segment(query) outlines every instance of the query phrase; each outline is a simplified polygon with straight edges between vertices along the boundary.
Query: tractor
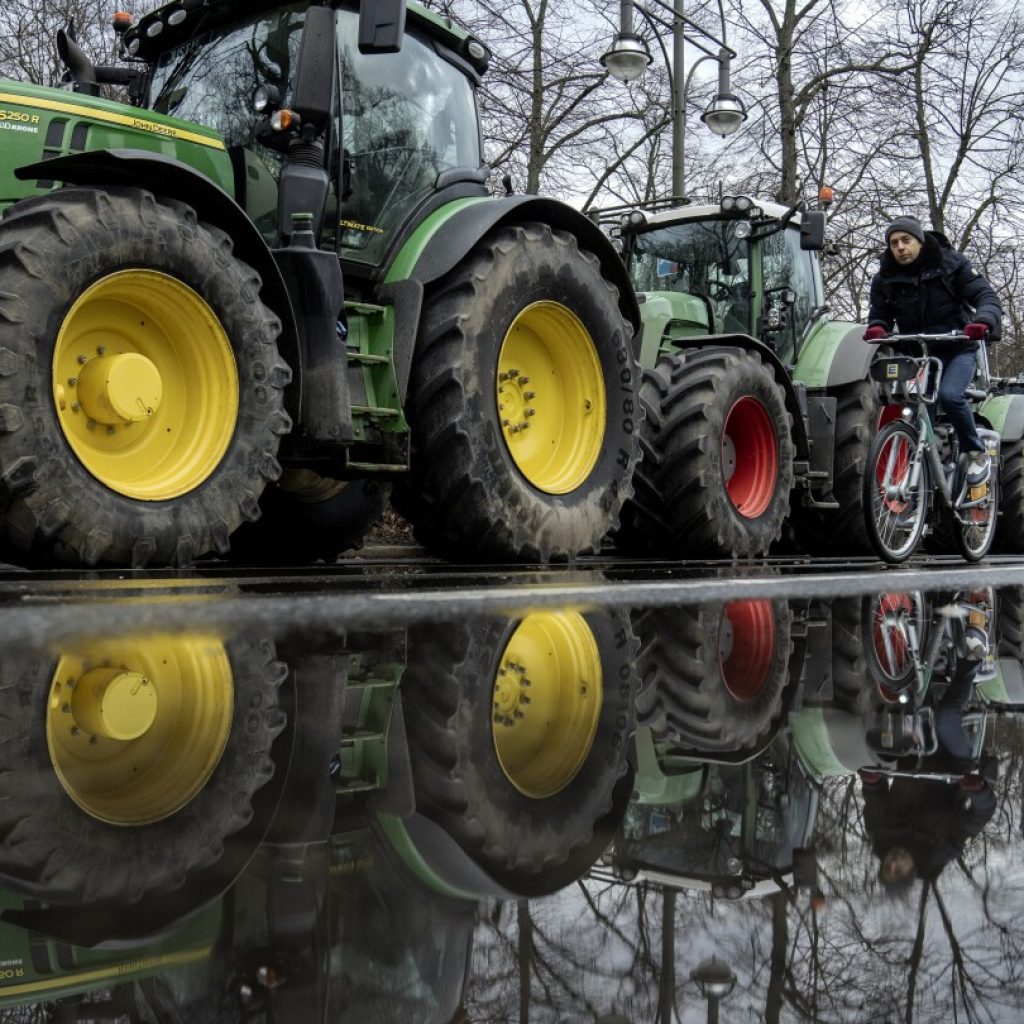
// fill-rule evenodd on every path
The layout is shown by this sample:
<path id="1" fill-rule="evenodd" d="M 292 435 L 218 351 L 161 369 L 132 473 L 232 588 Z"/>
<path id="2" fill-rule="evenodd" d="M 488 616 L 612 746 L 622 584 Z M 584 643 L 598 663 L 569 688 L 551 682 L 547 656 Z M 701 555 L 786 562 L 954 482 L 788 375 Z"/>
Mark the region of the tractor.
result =
<path id="1" fill-rule="evenodd" d="M 484 43 L 415 4 L 374 0 L 322 4 L 176 0 L 137 20 L 115 16 L 123 63 L 95 67 L 68 30 L 58 36 L 68 86 L 63 90 L 0 80 L 0 444 L 0 552 L 18 564 L 108 566 L 186 565 L 207 554 L 258 559 L 331 559 L 359 543 L 391 497 L 421 540 L 439 553 L 460 558 L 553 562 L 595 550 L 618 523 L 639 454 L 638 304 L 617 251 L 591 219 L 552 199 L 491 193 L 475 96 L 490 55 Z"/>
<path id="2" fill-rule="evenodd" d="M 718 203 L 680 206 L 670 199 L 642 209 L 612 209 L 599 215 L 606 223 L 612 218 L 639 301 L 644 325 L 640 360 L 646 376 L 640 394 L 646 417 L 641 440 L 643 457 L 618 537 L 619 546 L 649 552 L 735 556 L 763 555 L 781 538 L 790 520 L 801 525 L 803 542 L 816 535 L 842 536 L 853 549 L 867 544 L 860 508 L 865 455 L 879 412 L 868 370 L 875 349 L 862 341 L 863 326 L 829 320 L 818 254 L 825 245 L 825 212 L 726 195 Z"/>
<path id="3" fill-rule="evenodd" d="M 825 248 L 827 198 L 818 210 L 757 201 L 741 194 L 703 205 L 681 205 L 673 198 L 643 208 L 614 208 L 595 214 L 619 239 L 642 312 L 642 461 L 617 539 L 621 548 L 649 553 L 747 556 L 764 554 L 779 541 L 812 552 L 869 552 L 862 503 L 867 446 L 879 426 L 901 409 L 883 405 L 869 372 L 876 348 L 862 341 L 863 325 L 829 319 L 818 254 Z M 1020 550 L 1024 500 L 1021 484 L 1024 444 L 1024 400 L 1011 382 L 990 380 L 982 358 L 975 393 L 980 424 L 998 430 L 1004 443 L 1002 525 L 996 541 L 1004 550 Z M 931 546 L 951 551 L 937 535 Z"/>

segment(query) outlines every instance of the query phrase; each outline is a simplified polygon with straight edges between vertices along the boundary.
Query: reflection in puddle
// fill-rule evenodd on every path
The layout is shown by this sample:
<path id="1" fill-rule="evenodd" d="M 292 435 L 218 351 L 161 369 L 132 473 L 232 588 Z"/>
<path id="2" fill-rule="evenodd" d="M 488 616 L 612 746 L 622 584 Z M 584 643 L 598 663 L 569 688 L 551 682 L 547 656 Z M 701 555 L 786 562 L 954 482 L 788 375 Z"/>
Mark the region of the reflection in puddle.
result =
<path id="1" fill-rule="evenodd" d="M 1021 591 L 978 588 L 953 592 L 896 591 L 829 601 L 755 598 L 715 606 L 566 610 L 374 629 L 247 634 L 243 629 L 110 634 L 0 657 L 0 1020 L 207 1021 L 691 1021 L 718 1010 L 728 1019 L 947 1020 L 955 1013 L 1015 1020 L 1024 937 L 1017 871 L 1021 823 L 1024 602 Z"/>

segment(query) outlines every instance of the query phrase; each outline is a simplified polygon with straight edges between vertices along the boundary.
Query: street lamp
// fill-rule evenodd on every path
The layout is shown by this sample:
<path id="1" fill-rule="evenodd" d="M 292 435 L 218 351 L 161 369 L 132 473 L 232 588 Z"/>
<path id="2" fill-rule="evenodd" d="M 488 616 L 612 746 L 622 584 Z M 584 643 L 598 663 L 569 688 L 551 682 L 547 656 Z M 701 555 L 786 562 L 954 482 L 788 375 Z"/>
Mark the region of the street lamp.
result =
<path id="1" fill-rule="evenodd" d="M 613 39 L 611 47 L 601 58 L 601 63 L 612 76 L 623 82 L 629 82 L 641 76 L 652 60 L 645 41 L 633 31 L 633 10 L 638 11 L 651 29 L 661 48 L 670 80 L 672 95 L 672 192 L 675 199 L 682 200 L 685 192 L 685 116 L 687 97 L 694 70 L 706 60 L 716 60 L 719 66 L 719 88 L 701 119 L 714 133 L 724 137 L 736 131 L 747 116 L 744 104 L 730 89 L 730 59 L 737 55 L 722 42 L 684 16 L 682 0 L 673 0 L 673 7 L 663 0 L 651 0 L 655 5 L 672 15 L 671 22 L 633 0 L 620 0 L 620 29 Z M 685 58 L 684 44 L 687 40 L 707 54 L 698 59 L 685 77 L 683 73 Z M 686 25 L 719 46 L 717 52 L 712 52 L 698 40 L 684 35 Z M 671 31 L 673 46 L 673 56 L 670 62 L 658 27 Z"/>
<path id="2" fill-rule="evenodd" d="M 690 977 L 697 985 L 708 1004 L 707 1024 L 718 1024 L 718 1004 L 730 994 L 734 987 L 737 979 L 730 967 L 725 962 L 713 957 L 702 962 L 691 971 Z"/>

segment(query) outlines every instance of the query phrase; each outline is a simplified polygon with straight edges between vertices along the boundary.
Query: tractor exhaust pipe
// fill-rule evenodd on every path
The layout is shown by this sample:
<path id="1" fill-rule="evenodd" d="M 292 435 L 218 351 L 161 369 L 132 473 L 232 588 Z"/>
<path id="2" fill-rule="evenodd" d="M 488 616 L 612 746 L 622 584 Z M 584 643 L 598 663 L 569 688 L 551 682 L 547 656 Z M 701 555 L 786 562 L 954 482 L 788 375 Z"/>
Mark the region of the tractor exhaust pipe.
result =
<path id="1" fill-rule="evenodd" d="M 95 67 L 75 40 L 74 23 L 69 21 L 68 29 L 59 29 L 57 36 L 57 45 L 59 57 L 67 70 L 64 76 L 64 81 L 73 85 L 73 91 L 96 97 L 99 93 Z"/>

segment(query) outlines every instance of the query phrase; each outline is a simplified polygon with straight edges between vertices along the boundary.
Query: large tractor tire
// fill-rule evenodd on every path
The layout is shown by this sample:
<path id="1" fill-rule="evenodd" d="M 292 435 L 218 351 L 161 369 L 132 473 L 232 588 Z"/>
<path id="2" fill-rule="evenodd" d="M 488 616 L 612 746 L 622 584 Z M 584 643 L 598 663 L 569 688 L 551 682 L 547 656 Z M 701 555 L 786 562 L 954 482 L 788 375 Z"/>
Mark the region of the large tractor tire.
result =
<path id="1" fill-rule="evenodd" d="M 392 485 L 382 481 L 363 479 L 340 481 L 322 477 L 309 469 L 285 470 L 280 481 L 267 487 L 260 499 L 261 517 L 257 522 L 244 524 L 232 539 L 231 556 L 236 560 L 253 560 L 259 563 L 292 563 L 322 560 L 331 564 L 344 552 L 362 547 L 366 536 L 382 516 L 387 506 Z"/>
<path id="2" fill-rule="evenodd" d="M 639 456 L 638 372 L 632 351 L 632 329 L 620 312 L 616 290 L 602 275 L 597 257 L 579 249 L 572 235 L 533 223 L 499 228 L 487 236 L 427 297 L 409 391 L 408 414 L 413 446 L 411 479 L 396 490 L 395 504 L 421 541 L 452 557 L 547 562 L 564 560 L 599 549 L 603 537 L 618 524 L 619 512 L 631 489 L 632 470 Z"/>
<path id="3" fill-rule="evenodd" d="M 291 372 L 276 350 L 280 321 L 260 302 L 260 277 L 233 255 L 230 239 L 217 228 L 199 222 L 192 207 L 138 190 L 70 188 L 15 204 L 0 225 L 0 547 L 21 562 L 89 565 L 187 564 L 209 550 L 228 551 L 230 534 L 244 521 L 258 517 L 260 492 L 282 472 L 276 457 L 281 436 L 291 428 L 282 400 Z"/>
<path id="4" fill-rule="evenodd" d="M 645 612 L 635 623 L 641 646 L 639 665 L 642 698 L 638 703 L 638 716 L 651 727 L 656 741 L 665 741 L 696 757 L 723 755 L 737 759 L 753 756 L 772 736 L 781 722 L 789 674 L 791 615 L 786 601 L 739 600 L 719 607 L 671 607 Z"/>
<path id="5" fill-rule="evenodd" d="M 1002 449 L 1002 465 L 999 473 L 1000 499 L 999 505 L 1000 511 L 995 543 L 995 550 L 1002 553 L 1019 554 L 1024 553 L 1024 440 L 1006 442 Z"/>
<path id="6" fill-rule="evenodd" d="M 418 810 L 444 828 L 486 872 L 515 891 L 542 872 L 571 866 L 583 874 L 604 847 L 592 843 L 597 831 L 607 831 L 608 840 L 618 823 L 609 822 L 620 780 L 627 774 L 634 717 L 636 643 L 625 615 L 617 613 L 536 612 L 520 620 L 456 624 L 451 629 L 417 628 L 410 634 L 408 668 L 402 686 L 404 717 L 408 730 Z"/>
<path id="7" fill-rule="evenodd" d="M 855 714 L 865 713 L 875 704 L 875 691 L 867 673 L 867 661 L 862 624 L 862 598 L 835 598 L 831 604 L 833 669 L 833 702 L 837 708 Z"/>
<path id="8" fill-rule="evenodd" d="M 627 506 L 617 541 L 626 550 L 666 557 L 702 556 L 762 556 L 780 536 L 788 514 L 794 477 L 791 421 L 781 386 L 757 354 L 739 349 L 714 347 L 662 357 L 654 369 L 645 373 L 640 399 L 646 415 L 642 426 L 642 461 L 635 475 L 635 497 Z"/>
<path id="9" fill-rule="evenodd" d="M 271 745 L 286 723 L 277 698 L 287 668 L 276 659 L 272 643 L 223 640 L 210 634 L 159 635 L 74 642 L 54 658 L 33 654 L 25 661 L 12 652 L 0 652 L 0 878 L 5 886 L 56 904 L 128 901 L 181 888 L 192 874 L 214 866 L 225 854 L 225 845 L 251 820 L 255 795 L 274 775 Z"/>
<path id="10" fill-rule="evenodd" d="M 792 511 L 792 539 L 796 546 L 813 554 L 871 554 L 872 550 L 866 529 L 863 507 L 863 481 L 868 447 L 880 424 L 879 418 L 881 409 L 874 385 L 865 379 L 835 389 L 832 393 L 837 398 L 833 478 L 833 497 L 840 507 L 836 510 L 821 510 L 798 505 Z"/>

